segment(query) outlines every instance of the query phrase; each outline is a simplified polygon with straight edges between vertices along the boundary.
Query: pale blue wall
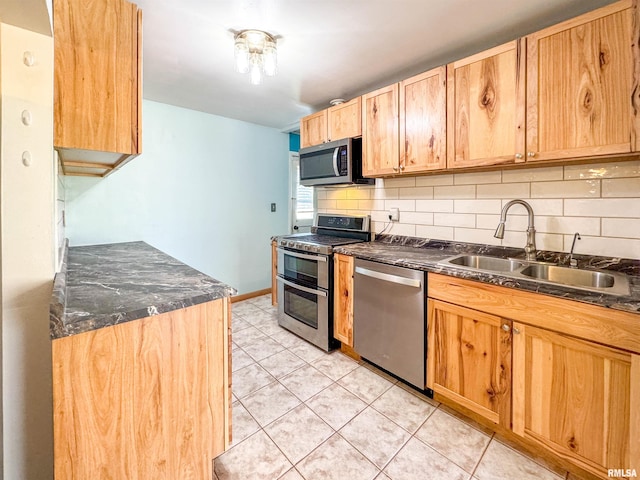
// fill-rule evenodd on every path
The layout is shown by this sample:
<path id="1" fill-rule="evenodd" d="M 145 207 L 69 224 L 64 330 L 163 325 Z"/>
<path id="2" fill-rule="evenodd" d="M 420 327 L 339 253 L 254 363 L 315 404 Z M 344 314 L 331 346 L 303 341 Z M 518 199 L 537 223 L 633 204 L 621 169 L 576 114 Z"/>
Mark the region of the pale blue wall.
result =
<path id="1" fill-rule="evenodd" d="M 143 106 L 143 154 L 106 178 L 66 177 L 66 233 L 72 246 L 116 242 L 143 240 L 195 268 L 235 287 L 243 294 L 271 286 L 270 236 L 287 232 L 288 177 L 288 136 L 275 129 L 145 100 Z M 270 213 L 271 202 L 277 203 L 277 213 Z"/>

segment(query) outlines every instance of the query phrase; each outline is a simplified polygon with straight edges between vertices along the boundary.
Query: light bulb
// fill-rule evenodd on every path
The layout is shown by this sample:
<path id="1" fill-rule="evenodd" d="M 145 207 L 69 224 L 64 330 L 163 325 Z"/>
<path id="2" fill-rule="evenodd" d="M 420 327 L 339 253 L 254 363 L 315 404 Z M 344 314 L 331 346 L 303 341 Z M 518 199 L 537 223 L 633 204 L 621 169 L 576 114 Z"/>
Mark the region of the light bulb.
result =
<path id="1" fill-rule="evenodd" d="M 277 71 L 277 53 L 274 42 L 267 42 L 267 43 L 263 51 L 263 57 L 264 71 L 266 75 L 270 76 L 274 76 Z"/>
<path id="2" fill-rule="evenodd" d="M 242 39 L 238 38 L 235 42 L 235 48 L 234 50 L 235 54 L 236 66 L 236 70 L 240 73 L 247 73 L 249 70 L 249 51 L 247 47 L 246 42 Z"/>

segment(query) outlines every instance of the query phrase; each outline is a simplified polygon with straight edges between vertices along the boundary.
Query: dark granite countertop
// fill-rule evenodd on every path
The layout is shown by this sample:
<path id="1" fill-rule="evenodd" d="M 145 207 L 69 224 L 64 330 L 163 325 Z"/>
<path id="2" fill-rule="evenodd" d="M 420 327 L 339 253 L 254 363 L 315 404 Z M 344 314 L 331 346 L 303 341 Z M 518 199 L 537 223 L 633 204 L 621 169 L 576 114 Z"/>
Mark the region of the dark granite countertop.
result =
<path id="1" fill-rule="evenodd" d="M 603 270 L 608 270 L 628 275 L 630 286 L 630 296 L 622 296 L 588 291 L 561 285 L 541 283 L 537 281 L 511 277 L 497 273 L 482 272 L 459 268 L 453 265 L 443 265 L 439 263 L 448 258 L 460 254 L 477 254 L 505 258 L 525 258 L 523 249 L 505 247 L 387 235 L 383 235 L 370 242 L 335 247 L 333 251 L 359 258 L 472 280 L 549 295 L 640 314 L 640 260 L 578 255 L 574 255 L 579 268 Z M 568 264 L 568 254 L 559 252 L 537 251 L 538 259 L 564 265 Z"/>
<path id="2" fill-rule="evenodd" d="M 55 277 L 50 311 L 50 337 L 54 339 L 85 332 L 179 309 L 229 296 L 236 293 L 235 289 L 192 268 L 143 242 L 120 243 L 66 248 L 61 270 Z"/>

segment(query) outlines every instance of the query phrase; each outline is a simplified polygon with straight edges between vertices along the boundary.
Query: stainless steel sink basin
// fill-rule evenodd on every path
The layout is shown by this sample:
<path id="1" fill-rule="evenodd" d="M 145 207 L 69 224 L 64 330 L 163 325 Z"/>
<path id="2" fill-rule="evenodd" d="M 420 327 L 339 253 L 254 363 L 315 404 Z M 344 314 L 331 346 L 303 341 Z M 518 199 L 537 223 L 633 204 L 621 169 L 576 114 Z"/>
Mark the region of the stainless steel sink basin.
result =
<path id="1" fill-rule="evenodd" d="M 441 264 L 469 270 L 490 272 L 509 277 L 531 280 L 543 283 L 569 286 L 574 288 L 613 295 L 630 295 L 629 282 L 627 276 L 616 272 L 607 272 L 566 267 L 561 266 L 508 259 L 479 255 L 459 255 L 443 260 Z"/>
<path id="2" fill-rule="evenodd" d="M 515 260 L 475 255 L 462 255 L 448 260 L 447 263 L 460 266 L 468 267 L 473 269 L 497 272 L 512 272 L 519 269 L 524 266 L 521 262 Z"/>

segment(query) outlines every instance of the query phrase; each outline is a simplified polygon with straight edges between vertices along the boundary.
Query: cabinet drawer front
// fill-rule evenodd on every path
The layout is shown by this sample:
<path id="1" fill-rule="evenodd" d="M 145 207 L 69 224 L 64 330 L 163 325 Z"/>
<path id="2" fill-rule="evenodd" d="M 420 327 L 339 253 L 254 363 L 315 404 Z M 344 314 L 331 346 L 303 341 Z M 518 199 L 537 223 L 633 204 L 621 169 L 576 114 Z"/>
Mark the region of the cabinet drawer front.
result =
<path id="1" fill-rule="evenodd" d="M 606 345 L 638 353 L 640 352 L 640 315 L 587 304 L 536 293 L 498 286 L 437 274 L 429 273 L 428 282 L 428 296 L 440 300 L 462 305 L 513 320 L 574 336 Z"/>

